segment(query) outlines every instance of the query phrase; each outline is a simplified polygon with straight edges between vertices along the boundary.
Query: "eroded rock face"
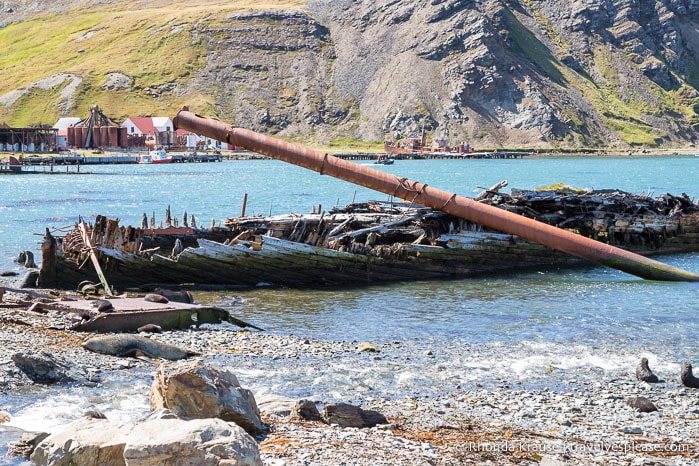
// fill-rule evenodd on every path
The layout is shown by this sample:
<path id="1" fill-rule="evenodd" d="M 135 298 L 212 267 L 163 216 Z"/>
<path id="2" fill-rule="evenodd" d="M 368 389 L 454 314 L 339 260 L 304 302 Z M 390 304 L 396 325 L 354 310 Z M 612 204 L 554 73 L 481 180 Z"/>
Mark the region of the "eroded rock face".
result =
<path id="1" fill-rule="evenodd" d="M 150 405 L 152 410 L 168 408 L 180 417 L 189 419 L 202 418 L 216 418 L 235 423 L 252 435 L 257 435 L 266 431 L 267 427 L 261 422 L 259 410 L 252 392 L 241 387 L 235 375 L 230 372 L 209 367 L 200 361 L 187 361 L 183 362 L 161 364 L 156 372 L 154 382 L 151 388 Z"/>

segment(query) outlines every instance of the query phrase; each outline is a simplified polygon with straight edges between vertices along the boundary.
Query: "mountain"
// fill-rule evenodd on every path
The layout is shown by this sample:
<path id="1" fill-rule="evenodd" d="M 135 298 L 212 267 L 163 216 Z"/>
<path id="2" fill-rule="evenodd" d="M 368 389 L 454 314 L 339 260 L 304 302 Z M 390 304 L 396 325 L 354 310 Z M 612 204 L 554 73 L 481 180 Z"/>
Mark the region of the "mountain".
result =
<path id="1" fill-rule="evenodd" d="M 412 136 L 425 126 L 432 136 L 447 136 L 452 144 L 464 140 L 476 147 L 585 148 L 688 148 L 697 143 L 699 118 L 699 0 L 519 0 L 397 0 L 227 1 L 34 1 L 5 1 L 0 17 L 0 121 L 14 126 L 51 125 L 61 116 L 87 116 L 91 105 L 98 104 L 111 119 L 119 122 L 128 116 L 173 115 L 184 105 L 200 114 L 246 128 L 308 143 L 362 145 Z"/>

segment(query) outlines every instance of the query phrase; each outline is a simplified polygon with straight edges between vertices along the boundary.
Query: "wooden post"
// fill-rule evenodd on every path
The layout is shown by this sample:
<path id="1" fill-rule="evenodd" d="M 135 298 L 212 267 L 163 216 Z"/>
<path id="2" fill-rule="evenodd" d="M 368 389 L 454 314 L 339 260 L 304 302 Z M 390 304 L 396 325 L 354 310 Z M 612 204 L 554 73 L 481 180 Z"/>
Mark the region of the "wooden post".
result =
<path id="1" fill-rule="evenodd" d="M 113 294 L 109 286 L 100 266 L 99 262 L 89 238 L 84 221 L 81 221 L 79 225 L 80 230 L 83 241 L 87 247 L 90 255 L 91 260 L 98 276 L 104 288 L 105 292 L 109 295 Z"/>
<path id="2" fill-rule="evenodd" d="M 42 259 L 40 271 L 36 285 L 45 288 L 55 287 L 57 283 L 56 258 L 56 249 L 57 245 L 56 240 L 52 235 L 48 228 L 46 228 L 45 238 L 41 245 Z"/>
<path id="3" fill-rule="evenodd" d="M 248 195 L 246 192 L 244 195 L 243 205 L 242 208 L 241 217 L 244 217 L 246 212 L 246 207 Z"/>

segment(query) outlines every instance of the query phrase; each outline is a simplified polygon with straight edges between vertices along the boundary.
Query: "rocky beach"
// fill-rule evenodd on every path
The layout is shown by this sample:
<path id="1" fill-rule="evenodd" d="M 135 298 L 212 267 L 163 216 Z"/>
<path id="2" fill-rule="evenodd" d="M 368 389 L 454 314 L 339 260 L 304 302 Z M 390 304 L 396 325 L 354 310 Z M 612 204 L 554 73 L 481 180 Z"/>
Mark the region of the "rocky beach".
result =
<path id="1" fill-rule="evenodd" d="M 142 335 L 198 354 L 192 358 L 212 367 L 234 373 L 243 387 L 252 391 L 269 432 L 254 436 L 263 465 L 411 464 L 440 465 L 475 464 L 629 464 L 688 465 L 698 463 L 699 443 L 696 432 L 699 419 L 699 390 L 683 386 L 677 373 L 657 373 L 662 382 L 655 384 L 636 381 L 633 367 L 615 372 L 590 369 L 562 371 L 550 366 L 550 376 L 531 384 L 519 379 L 503 379 L 493 383 L 460 383 L 447 377 L 450 351 L 492 351 L 472 344 L 467 348 L 444 348 L 398 342 L 375 345 L 370 342 L 322 340 L 271 331 L 243 330 L 227 323 Z M 0 361 L 0 394 L 3 400 L 15 400 L 50 386 L 51 394 L 81 393 L 82 387 L 100 391 L 103 398 L 133 397 L 129 409 L 100 409 L 108 419 L 137 421 L 149 415 L 148 395 L 160 360 L 117 357 L 88 351 L 80 345 L 94 335 L 60 329 L 61 316 L 35 317 L 9 305 L 15 297 L 6 292 L 0 312 L 0 343 L 5 350 Z M 321 412 L 329 403 L 346 403 L 382 414 L 387 421 L 368 428 L 346 427 L 292 415 L 296 403 L 303 398 L 312 401 Z M 26 423 L 27 406 L 0 404 L 4 423 L 0 425 L 0 463 L 21 464 L 29 460 L 8 456 L 8 446 L 21 438 L 20 426 Z M 39 354 L 43 351 L 54 356 L 56 380 L 38 382 L 29 377 L 15 355 Z M 45 422 L 50 433 L 83 416 L 96 402 L 80 395 L 59 419 Z M 431 390 L 411 388 L 412 378 L 433 379 Z M 629 405 L 640 406 L 638 399 L 647 399 L 657 410 L 642 412 Z M 394 372 L 396 376 L 386 383 L 377 382 L 376 373 Z M 335 390 L 319 389 L 316 384 L 334 386 Z"/>

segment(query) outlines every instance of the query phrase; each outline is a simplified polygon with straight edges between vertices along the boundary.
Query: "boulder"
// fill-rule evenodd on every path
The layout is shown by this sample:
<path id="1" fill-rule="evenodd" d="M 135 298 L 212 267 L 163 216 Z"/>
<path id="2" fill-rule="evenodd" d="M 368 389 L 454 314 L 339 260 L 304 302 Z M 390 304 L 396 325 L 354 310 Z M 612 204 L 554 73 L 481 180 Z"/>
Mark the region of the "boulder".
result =
<path id="1" fill-rule="evenodd" d="M 158 464 L 212 466 L 227 464 L 243 466 L 262 466 L 256 441 L 240 427 L 217 418 L 184 420 L 168 414 L 170 410 L 158 410 L 134 427 L 127 439 L 123 455 L 127 466 L 144 466 Z"/>
<path id="2" fill-rule="evenodd" d="M 34 352 L 20 352 L 13 354 L 12 360 L 19 369 L 23 372 L 33 381 L 37 383 L 46 384 L 61 382 L 98 382 L 99 378 L 95 374 L 91 374 L 79 365 L 66 362 L 47 351 L 36 351 Z"/>
<path id="3" fill-rule="evenodd" d="M 8 448 L 7 455 L 13 457 L 29 459 L 38 444 L 49 436 L 51 434 L 44 432 L 24 432 L 19 440 L 8 442 Z"/>
<path id="4" fill-rule="evenodd" d="M 181 419 L 168 410 L 157 410 L 143 420 L 136 423 L 113 423 L 106 419 L 83 417 L 65 426 L 62 430 L 43 439 L 36 447 L 30 458 L 35 465 L 61 465 L 140 466 L 158 464 L 211 466 L 225 464 L 232 464 L 244 466 L 262 466 L 256 441 L 240 427 L 217 418 L 186 420 Z"/>
<path id="5" fill-rule="evenodd" d="M 379 424 L 388 424 L 387 419 L 379 412 L 371 410 L 365 410 L 356 406 L 344 403 L 330 404 L 325 406 L 324 413 L 324 418 L 328 424 L 335 424 L 341 427 L 354 427 L 358 428 L 373 427 Z"/>
<path id="6" fill-rule="evenodd" d="M 83 417 L 68 424 L 61 430 L 48 436 L 37 445 L 30 457 L 33 464 L 38 465 L 83 465 L 122 466 L 126 465 L 123 454 L 127 437 L 133 428 L 133 424 L 125 423 L 113 423 L 105 419 Z"/>
<path id="7" fill-rule="evenodd" d="M 326 422 L 321 416 L 317 408 L 316 403 L 309 400 L 302 399 L 297 402 L 293 408 L 291 415 L 291 420 L 302 420 L 318 422 Z"/>
<path id="8" fill-rule="evenodd" d="M 272 394 L 265 394 L 259 395 L 259 394 L 255 396 L 257 405 L 261 413 L 266 413 L 264 414 L 284 417 L 290 415 L 296 403 L 296 400 L 290 398 Z"/>
<path id="9" fill-rule="evenodd" d="M 203 362 L 195 360 L 164 363 L 156 371 L 154 382 L 151 388 L 150 401 L 151 410 L 166 408 L 170 409 L 179 417 L 187 419 L 204 418 L 216 418 L 235 423 L 252 435 L 258 435 L 267 431 L 267 427 L 261 422 L 259 410 L 252 392 L 241 387 L 235 375 L 230 372 L 206 366 Z"/>

